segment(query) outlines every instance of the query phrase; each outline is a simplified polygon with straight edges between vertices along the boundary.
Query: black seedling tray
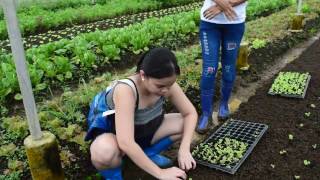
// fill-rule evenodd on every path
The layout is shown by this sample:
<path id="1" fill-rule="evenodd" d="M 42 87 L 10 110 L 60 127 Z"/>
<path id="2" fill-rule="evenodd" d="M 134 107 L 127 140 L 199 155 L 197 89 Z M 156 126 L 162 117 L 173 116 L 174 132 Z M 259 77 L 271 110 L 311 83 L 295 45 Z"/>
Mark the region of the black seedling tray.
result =
<path id="1" fill-rule="evenodd" d="M 264 124 L 237 120 L 236 120 L 231 119 L 226 122 L 216 131 L 206 139 L 203 143 L 215 142 L 221 139 L 229 137 L 227 138 L 237 139 L 235 140 L 241 141 L 248 144 L 248 147 L 242 158 L 238 161 L 230 165 L 226 166 L 221 165 L 217 164 L 214 164 L 200 160 L 196 158 L 197 163 L 208 167 L 213 168 L 232 174 L 234 174 L 252 151 L 255 146 L 266 131 L 268 128 L 268 126 Z"/>
<path id="2" fill-rule="evenodd" d="M 306 93 L 311 77 L 311 75 L 308 75 L 307 81 L 306 81 L 303 94 L 301 95 L 296 95 L 284 94 L 272 93 L 271 90 L 271 86 L 268 92 L 268 94 L 273 95 L 279 95 L 285 97 L 295 98 L 299 98 L 303 99 L 305 97 Z"/>

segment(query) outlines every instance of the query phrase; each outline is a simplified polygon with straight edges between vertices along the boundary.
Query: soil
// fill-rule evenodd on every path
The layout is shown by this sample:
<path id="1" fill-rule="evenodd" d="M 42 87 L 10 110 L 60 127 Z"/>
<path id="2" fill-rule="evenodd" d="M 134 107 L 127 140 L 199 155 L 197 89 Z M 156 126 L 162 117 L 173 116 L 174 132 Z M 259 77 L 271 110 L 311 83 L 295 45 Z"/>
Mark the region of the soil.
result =
<path id="1" fill-rule="evenodd" d="M 234 175 L 228 174 L 200 165 L 194 170 L 188 173 L 189 178 L 196 179 L 241 179 L 294 179 L 295 175 L 299 175 L 301 179 L 316 180 L 320 179 L 320 150 L 319 146 L 320 138 L 320 73 L 319 69 L 320 45 L 320 40 L 319 40 L 311 46 L 296 60 L 285 67 L 282 71 L 288 71 L 309 72 L 312 77 L 307 92 L 306 97 L 302 99 L 289 98 L 267 95 L 267 92 L 271 85 L 275 77 L 270 79 L 261 87 L 257 91 L 256 95 L 252 96 L 247 103 L 241 104 L 239 111 L 232 116 L 232 118 L 242 120 L 267 124 L 269 128 L 265 134 L 245 161 Z M 135 166 L 131 166 L 129 162 L 124 171 L 124 178 L 127 179 L 154 179 Z M 305 166 L 303 162 L 305 160 L 311 161 L 310 166 Z M 282 155 L 278 154 L 282 150 L 286 150 L 288 154 Z M 311 116 L 307 117 L 303 114 L 306 112 L 311 112 Z M 319 144 L 316 150 L 311 146 L 315 144 Z M 293 140 L 288 139 L 289 134 L 294 136 Z M 312 109 L 311 104 L 317 106 Z M 302 123 L 304 127 L 298 127 Z M 275 166 L 273 169 L 271 163 Z"/>

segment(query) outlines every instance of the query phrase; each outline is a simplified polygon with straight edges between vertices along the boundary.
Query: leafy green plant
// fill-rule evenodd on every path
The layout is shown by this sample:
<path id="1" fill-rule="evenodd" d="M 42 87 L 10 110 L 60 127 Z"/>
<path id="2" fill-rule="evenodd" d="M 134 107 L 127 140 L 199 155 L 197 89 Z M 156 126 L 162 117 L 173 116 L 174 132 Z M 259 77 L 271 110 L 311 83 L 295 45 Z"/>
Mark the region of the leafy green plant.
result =
<path id="1" fill-rule="evenodd" d="M 254 39 L 251 46 L 250 47 L 254 49 L 259 49 L 265 47 L 267 43 L 266 40 L 260 39 Z"/>
<path id="2" fill-rule="evenodd" d="M 307 4 L 303 4 L 301 9 L 302 13 L 306 13 L 304 14 L 309 13 L 311 12 L 311 9 L 309 5 Z"/>

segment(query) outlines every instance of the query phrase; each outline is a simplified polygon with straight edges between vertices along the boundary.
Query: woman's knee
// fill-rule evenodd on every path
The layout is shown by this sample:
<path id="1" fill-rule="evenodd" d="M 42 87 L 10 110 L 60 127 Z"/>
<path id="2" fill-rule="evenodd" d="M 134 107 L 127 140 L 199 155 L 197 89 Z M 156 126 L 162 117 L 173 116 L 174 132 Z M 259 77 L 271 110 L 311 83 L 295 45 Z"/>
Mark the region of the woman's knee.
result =
<path id="1" fill-rule="evenodd" d="M 94 166 L 98 169 L 103 169 L 116 167 L 120 165 L 121 163 L 121 152 L 116 141 L 115 136 L 115 135 L 106 133 L 99 136 L 93 141 L 90 147 L 91 160 Z"/>

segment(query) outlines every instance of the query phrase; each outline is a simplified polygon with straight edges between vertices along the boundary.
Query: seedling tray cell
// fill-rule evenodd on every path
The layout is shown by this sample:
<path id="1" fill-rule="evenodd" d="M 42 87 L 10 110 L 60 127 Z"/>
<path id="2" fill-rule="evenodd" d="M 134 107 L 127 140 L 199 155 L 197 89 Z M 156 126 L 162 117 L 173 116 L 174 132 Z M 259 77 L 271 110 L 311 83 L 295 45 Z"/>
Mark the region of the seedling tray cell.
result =
<path id="1" fill-rule="evenodd" d="M 216 131 L 207 138 L 203 143 L 217 142 L 220 139 L 227 138 L 234 139 L 240 142 L 247 143 L 248 145 L 243 155 L 240 160 L 228 165 L 221 165 L 217 163 L 212 163 L 208 162 L 196 157 L 195 158 L 198 164 L 199 164 L 223 171 L 232 174 L 234 174 L 252 151 L 255 146 L 261 138 L 268 128 L 268 126 L 264 124 L 231 119 L 226 122 Z"/>
<path id="2" fill-rule="evenodd" d="M 289 94 L 277 93 L 271 92 L 271 88 L 269 89 L 268 94 L 273 95 L 277 95 L 285 97 L 294 98 L 299 98 L 303 99 L 305 96 L 307 91 L 307 87 L 308 88 L 311 77 L 311 75 L 308 75 L 304 88 L 303 94 L 299 95 L 295 94 L 297 95 L 293 94 Z"/>

